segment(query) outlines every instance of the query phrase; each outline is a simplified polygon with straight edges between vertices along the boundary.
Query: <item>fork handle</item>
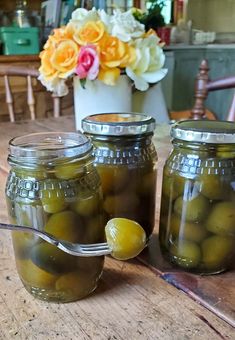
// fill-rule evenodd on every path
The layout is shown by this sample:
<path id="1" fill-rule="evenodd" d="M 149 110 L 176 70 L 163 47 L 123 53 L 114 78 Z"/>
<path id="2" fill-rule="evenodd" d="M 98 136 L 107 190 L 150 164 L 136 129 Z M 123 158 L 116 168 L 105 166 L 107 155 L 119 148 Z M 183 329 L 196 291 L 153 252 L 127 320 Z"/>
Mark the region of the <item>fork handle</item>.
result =
<path id="1" fill-rule="evenodd" d="M 0 229 L 4 229 L 14 231 L 28 232 L 29 233 L 35 234 L 44 240 L 56 246 L 58 245 L 59 241 L 52 236 L 52 235 L 45 232 L 41 232 L 41 231 L 31 227 L 15 225 L 14 224 L 10 224 L 0 223 Z"/>

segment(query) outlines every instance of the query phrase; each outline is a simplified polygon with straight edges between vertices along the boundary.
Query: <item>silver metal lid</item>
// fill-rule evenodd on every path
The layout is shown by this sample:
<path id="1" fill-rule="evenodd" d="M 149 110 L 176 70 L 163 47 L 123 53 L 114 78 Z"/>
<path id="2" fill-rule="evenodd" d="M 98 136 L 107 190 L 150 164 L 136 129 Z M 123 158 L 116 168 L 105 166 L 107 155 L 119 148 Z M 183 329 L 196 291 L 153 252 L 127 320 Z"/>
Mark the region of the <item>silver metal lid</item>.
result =
<path id="1" fill-rule="evenodd" d="M 110 136 L 138 135 L 153 132 L 155 128 L 155 120 L 153 117 L 144 115 L 139 113 L 105 113 L 99 114 L 92 115 L 85 117 L 82 121 L 82 125 L 83 131 L 90 134 Z"/>
<path id="2" fill-rule="evenodd" d="M 187 121 L 182 121 L 175 124 L 171 129 L 171 135 L 173 138 L 191 142 L 196 142 L 216 144 L 231 144 L 235 143 L 235 122 L 221 121 L 199 120 L 185 120 Z"/>

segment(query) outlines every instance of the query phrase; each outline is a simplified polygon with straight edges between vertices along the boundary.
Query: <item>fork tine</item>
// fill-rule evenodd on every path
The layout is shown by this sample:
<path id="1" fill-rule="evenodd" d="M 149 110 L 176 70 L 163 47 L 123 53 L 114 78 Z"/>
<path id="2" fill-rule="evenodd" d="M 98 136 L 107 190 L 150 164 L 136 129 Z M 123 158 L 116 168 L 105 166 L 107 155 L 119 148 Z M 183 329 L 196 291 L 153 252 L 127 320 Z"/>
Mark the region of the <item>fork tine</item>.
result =
<path id="1" fill-rule="evenodd" d="M 98 243 L 96 244 L 81 244 L 80 247 L 84 250 L 88 250 L 86 251 L 90 250 L 90 251 L 94 250 L 109 249 L 110 249 L 110 248 L 107 243 Z"/>
<path id="2" fill-rule="evenodd" d="M 107 245 L 105 246 L 89 247 L 83 247 L 82 245 L 81 250 L 83 251 L 90 252 L 95 251 L 110 250 L 110 247 Z"/>
<path id="3" fill-rule="evenodd" d="M 104 243 L 100 243 L 86 244 L 79 244 L 83 247 L 88 247 L 86 246 L 90 247 L 103 246 L 108 246 L 107 242 L 102 242 Z"/>

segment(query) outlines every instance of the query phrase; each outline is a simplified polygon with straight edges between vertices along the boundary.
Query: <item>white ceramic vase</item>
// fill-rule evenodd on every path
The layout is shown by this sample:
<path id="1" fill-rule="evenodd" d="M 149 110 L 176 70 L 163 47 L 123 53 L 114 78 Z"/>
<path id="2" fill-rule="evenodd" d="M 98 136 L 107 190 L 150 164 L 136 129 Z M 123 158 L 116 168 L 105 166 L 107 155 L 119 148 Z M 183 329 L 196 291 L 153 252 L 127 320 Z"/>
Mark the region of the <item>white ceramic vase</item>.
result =
<path id="1" fill-rule="evenodd" d="M 99 113 L 118 112 L 132 112 L 132 90 L 131 83 L 129 79 L 125 74 L 119 77 L 116 86 L 109 86 L 98 80 L 90 81 L 86 82 L 85 88 L 82 88 L 80 81 L 78 77 L 74 77 L 74 101 L 75 115 L 76 129 L 81 131 L 81 120 L 88 115 Z"/>
<path id="2" fill-rule="evenodd" d="M 135 90 L 132 94 L 132 84 L 130 79 L 125 74 L 119 77 L 116 86 L 109 86 L 98 80 L 91 81 L 87 81 L 84 89 L 81 85 L 78 77 L 74 77 L 74 101 L 75 115 L 76 129 L 81 131 L 81 122 L 83 118 L 89 115 L 98 113 L 119 112 L 136 112 L 149 115 L 155 118 L 157 123 L 167 123 L 169 120 L 167 109 L 160 82 L 152 86 L 146 91 L 143 92 Z"/>

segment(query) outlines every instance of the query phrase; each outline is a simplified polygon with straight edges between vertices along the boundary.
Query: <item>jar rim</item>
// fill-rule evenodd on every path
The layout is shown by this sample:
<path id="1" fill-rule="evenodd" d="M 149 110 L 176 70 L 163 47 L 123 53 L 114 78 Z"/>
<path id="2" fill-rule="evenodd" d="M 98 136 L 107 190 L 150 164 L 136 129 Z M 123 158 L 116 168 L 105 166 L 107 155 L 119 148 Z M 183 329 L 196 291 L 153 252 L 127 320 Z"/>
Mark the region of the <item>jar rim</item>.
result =
<path id="1" fill-rule="evenodd" d="M 9 142 L 10 157 L 18 162 L 22 162 L 26 161 L 32 163 L 38 160 L 56 160 L 64 158 L 71 158 L 84 155 L 92 149 L 92 144 L 86 136 L 80 132 L 40 132 L 38 133 L 33 133 L 20 136 L 12 138 Z"/>
<path id="2" fill-rule="evenodd" d="M 186 121 L 181 121 L 174 124 L 171 129 L 170 135 L 175 139 L 191 142 L 195 142 L 217 144 L 235 144 L 235 123 L 227 121 L 203 120 L 184 120 Z"/>
<path id="3" fill-rule="evenodd" d="M 139 113 L 132 113 L 128 112 L 118 113 L 112 112 L 114 113 L 102 113 L 90 115 L 82 119 L 82 127 L 84 132 L 97 135 L 114 136 L 120 136 L 137 135 L 149 133 L 153 132 L 155 128 L 155 120 L 153 117 Z"/>

